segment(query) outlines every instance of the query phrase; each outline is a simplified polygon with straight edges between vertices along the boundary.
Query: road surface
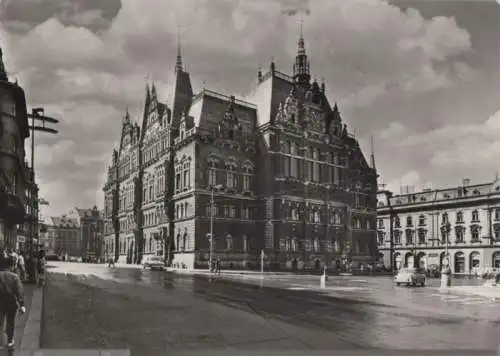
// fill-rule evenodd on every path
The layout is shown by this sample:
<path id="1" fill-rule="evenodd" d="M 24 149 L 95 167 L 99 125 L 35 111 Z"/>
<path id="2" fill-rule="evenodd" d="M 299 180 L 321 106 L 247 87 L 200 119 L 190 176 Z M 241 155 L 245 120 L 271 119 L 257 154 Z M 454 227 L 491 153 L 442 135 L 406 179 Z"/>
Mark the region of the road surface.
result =
<path id="1" fill-rule="evenodd" d="M 110 269 L 100 266 L 60 263 L 53 268 L 46 293 L 42 340 L 42 348 L 130 348 L 137 354 L 161 354 L 170 349 L 205 349 L 227 347 L 245 349 L 366 349 L 371 348 L 396 349 L 497 349 L 499 331 L 500 300 L 439 291 L 436 280 L 423 288 L 394 287 L 390 277 L 331 277 L 325 289 L 319 289 L 319 276 L 266 276 L 263 281 L 257 276 L 236 276 L 210 279 L 206 276 L 186 275 L 136 269 Z M 473 284 L 478 282 L 459 280 L 456 283 Z"/>

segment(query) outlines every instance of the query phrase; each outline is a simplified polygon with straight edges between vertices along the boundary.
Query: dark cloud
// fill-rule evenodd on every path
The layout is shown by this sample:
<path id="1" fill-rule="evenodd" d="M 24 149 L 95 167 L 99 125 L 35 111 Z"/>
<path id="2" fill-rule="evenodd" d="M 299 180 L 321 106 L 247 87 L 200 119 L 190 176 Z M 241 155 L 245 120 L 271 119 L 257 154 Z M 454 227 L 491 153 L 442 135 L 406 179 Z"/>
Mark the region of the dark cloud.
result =
<path id="1" fill-rule="evenodd" d="M 171 100 L 174 61 L 177 53 L 177 31 L 181 30 L 183 58 L 197 91 L 203 86 L 230 94 L 243 95 L 255 84 L 257 67 L 268 68 L 273 57 L 279 71 L 291 73 L 298 34 L 298 18 L 282 16 L 280 4 L 274 1 L 184 0 L 172 1 L 154 0 L 94 1 L 14 0 L 3 13 L 9 33 L 0 34 L 6 43 L 5 57 L 7 68 L 26 89 L 30 105 L 45 105 L 48 113 L 61 119 L 60 133 L 57 137 L 45 136 L 37 138 L 38 158 L 42 194 L 52 203 L 50 210 L 58 213 L 74 205 L 102 205 L 101 191 L 106 165 L 110 163 L 112 149 L 118 142 L 123 111 L 127 105 L 135 121 L 140 118 L 145 82 L 148 77 L 156 82 L 161 98 Z M 369 134 L 374 133 L 378 166 L 385 181 L 417 181 L 423 177 L 441 182 L 441 177 L 456 170 L 448 167 L 440 171 L 437 163 L 428 171 L 429 162 L 442 162 L 447 156 L 434 157 L 433 147 L 440 147 L 437 142 L 426 143 L 426 149 L 396 145 L 406 137 L 417 137 L 450 125 L 481 125 L 498 109 L 496 102 L 499 92 L 492 77 L 495 38 L 487 40 L 486 33 L 493 28 L 494 16 L 488 15 L 483 22 L 469 18 L 464 8 L 453 4 L 442 7 L 441 2 L 411 3 L 410 10 L 375 0 L 311 1 L 311 15 L 305 18 L 304 32 L 313 75 L 326 80 L 327 90 L 332 101 L 338 101 L 344 118 L 360 137 L 362 146 L 367 149 Z"/>
<path id="2" fill-rule="evenodd" d="M 109 28 L 113 19 L 117 14 L 121 6 L 121 0 L 108 0 L 104 1 L 98 0 L 17 0 L 13 1 L 6 1 L 3 5 L 0 12 L 0 20 L 6 28 L 13 31 L 24 33 L 51 18 L 56 18 L 63 24 L 69 26 L 80 26 L 85 27 L 93 31 L 98 32 Z"/>

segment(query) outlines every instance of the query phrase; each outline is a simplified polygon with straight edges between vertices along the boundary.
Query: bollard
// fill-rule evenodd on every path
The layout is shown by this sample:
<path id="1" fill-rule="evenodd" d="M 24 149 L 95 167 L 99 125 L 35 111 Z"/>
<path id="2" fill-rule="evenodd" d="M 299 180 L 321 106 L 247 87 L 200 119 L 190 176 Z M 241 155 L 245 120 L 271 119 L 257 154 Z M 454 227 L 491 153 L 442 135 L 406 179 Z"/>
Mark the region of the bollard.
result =
<path id="1" fill-rule="evenodd" d="M 451 269 L 448 267 L 444 267 L 441 273 L 441 288 L 449 288 L 451 285 Z"/>
<path id="2" fill-rule="evenodd" d="M 323 273 L 320 277 L 320 288 L 324 289 L 325 287 L 326 289 L 326 275 L 324 274 Z"/>
<path id="3" fill-rule="evenodd" d="M 320 278 L 320 288 L 324 289 L 325 288 L 326 288 L 327 275 L 326 271 L 326 267 L 324 267 L 323 270 L 322 274 Z"/>

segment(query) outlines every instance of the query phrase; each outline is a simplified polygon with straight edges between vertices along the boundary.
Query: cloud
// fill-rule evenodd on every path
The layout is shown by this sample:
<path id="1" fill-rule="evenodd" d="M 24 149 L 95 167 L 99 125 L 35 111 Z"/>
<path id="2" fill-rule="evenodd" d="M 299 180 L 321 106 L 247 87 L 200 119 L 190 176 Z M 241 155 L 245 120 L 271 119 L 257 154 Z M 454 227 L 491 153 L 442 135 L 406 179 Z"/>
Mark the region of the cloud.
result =
<path id="1" fill-rule="evenodd" d="M 387 184 L 385 188 L 397 194 L 404 193 L 406 192 L 405 188 L 408 187 L 410 191 L 418 191 L 422 189 L 422 183 L 420 175 L 417 171 L 410 171 L 397 178 L 392 180 Z"/>
<path id="2" fill-rule="evenodd" d="M 53 14 L 34 23 L 35 19 L 12 15 L 8 20 L 34 24 L 29 32 L 1 32 L 0 38 L 5 39 L 5 59 L 8 70 L 26 90 L 29 105 L 45 105 L 47 114 L 61 119 L 58 137 L 40 136 L 37 146 L 40 182 L 50 185 L 41 191 L 52 204 L 49 210 L 61 212 L 77 204 L 85 206 L 102 205 L 91 192 L 100 192 L 104 170 L 110 159 L 112 147 L 118 142 L 122 112 L 127 105 L 137 121 L 143 99 L 145 78 L 150 75 L 156 82 L 162 98 L 170 100 L 176 48 L 177 24 L 181 24 L 183 57 L 195 83 L 205 82 L 208 87 L 228 93 L 243 94 L 255 83 L 257 66 L 269 63 L 273 55 L 280 71 L 289 72 L 296 51 L 297 29 L 296 18 L 282 16 L 280 3 L 274 1 L 194 0 L 165 1 L 161 0 L 123 0 L 118 12 L 98 7 L 108 2 L 73 1 L 51 2 Z M 366 106 L 392 91 L 406 91 L 410 94 L 450 87 L 474 74 L 467 64 L 454 59 L 458 55 L 471 51 L 470 35 L 451 18 L 423 19 L 415 9 L 404 12 L 384 1 L 366 0 L 333 1 L 319 0 L 311 2 L 311 15 L 305 20 L 304 31 L 313 74 L 326 79 L 329 94 L 344 106 Z M 403 134 L 403 129 L 394 121 L 385 134 Z M 21 8 L 24 0 L 10 2 Z"/>
<path id="3" fill-rule="evenodd" d="M 455 182 L 464 177 L 473 178 L 476 183 L 482 182 L 485 174 L 493 177 L 500 167 L 498 160 L 500 153 L 500 144 L 498 140 L 500 133 L 500 110 L 485 121 L 478 124 L 446 125 L 431 131 L 410 136 L 397 143 L 395 146 L 419 152 L 429 164 L 425 169 L 428 174 L 433 176 L 439 183 L 449 181 L 451 177 Z"/>
<path id="4" fill-rule="evenodd" d="M 396 137 L 401 137 L 408 132 L 407 128 L 402 124 L 398 122 L 391 122 L 388 127 L 377 131 L 375 131 L 374 135 L 376 138 L 384 140 Z"/>

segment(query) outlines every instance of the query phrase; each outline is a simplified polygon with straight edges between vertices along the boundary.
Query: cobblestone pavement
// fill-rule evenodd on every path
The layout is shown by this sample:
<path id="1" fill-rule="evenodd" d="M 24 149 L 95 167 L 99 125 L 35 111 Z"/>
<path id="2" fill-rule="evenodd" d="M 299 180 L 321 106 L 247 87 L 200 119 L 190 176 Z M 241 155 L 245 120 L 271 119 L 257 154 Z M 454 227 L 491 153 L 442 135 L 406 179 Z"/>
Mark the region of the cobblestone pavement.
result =
<path id="1" fill-rule="evenodd" d="M 267 275 L 263 280 L 258 276 L 215 277 L 177 274 L 136 269 L 110 269 L 100 266 L 74 266 L 56 266 L 52 272 L 69 272 L 71 276 L 53 274 L 46 294 L 45 315 L 42 338 L 42 347 L 132 347 L 134 351 L 145 347 L 160 348 L 215 348 L 220 347 L 325 349 L 356 348 L 435 349 L 497 349 L 499 331 L 500 300 L 460 293 L 453 289 L 443 292 L 438 289 L 439 281 L 433 280 L 424 288 L 393 287 L 391 277 L 330 277 L 325 289 L 319 288 L 319 276 Z M 454 283 L 464 285 L 478 284 L 482 281 L 456 279 Z"/>

